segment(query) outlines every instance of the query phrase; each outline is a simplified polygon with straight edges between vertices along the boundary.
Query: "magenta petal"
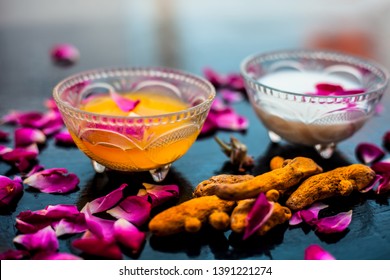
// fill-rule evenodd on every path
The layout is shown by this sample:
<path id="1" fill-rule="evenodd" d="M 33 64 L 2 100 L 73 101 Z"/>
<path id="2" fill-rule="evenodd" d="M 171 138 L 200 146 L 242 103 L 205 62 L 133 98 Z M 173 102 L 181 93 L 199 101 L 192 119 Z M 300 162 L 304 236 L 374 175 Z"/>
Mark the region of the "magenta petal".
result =
<path id="1" fill-rule="evenodd" d="M 356 154 L 357 159 L 361 162 L 365 164 L 370 164 L 376 162 L 380 160 L 385 156 L 385 152 L 382 149 L 375 145 L 370 143 L 360 143 L 356 148 L 355 152 Z"/>
<path id="2" fill-rule="evenodd" d="M 160 205 L 174 198 L 178 198 L 179 194 L 179 187 L 176 185 L 157 185 L 144 183 L 143 186 L 145 187 L 147 195 L 148 195 L 151 201 L 152 207 L 155 207 Z"/>
<path id="3" fill-rule="evenodd" d="M 218 115 L 216 119 L 216 123 L 219 128 L 223 129 L 234 130 L 232 131 L 244 130 L 248 128 L 249 124 L 249 123 L 246 117 L 239 115 L 232 109 L 232 110 L 223 113 Z"/>
<path id="4" fill-rule="evenodd" d="M 4 141 L 9 139 L 8 138 L 9 133 L 2 130 L 0 130 L 0 141 Z"/>
<path id="5" fill-rule="evenodd" d="M 7 162 L 15 166 L 22 172 L 27 170 L 30 166 L 32 161 L 36 159 L 39 153 L 39 151 L 37 146 L 35 143 L 27 147 L 18 147 L 10 151 L 6 152 L 2 154 L 2 159 Z"/>
<path id="6" fill-rule="evenodd" d="M 302 211 L 298 211 L 294 213 L 293 213 L 290 220 L 289 221 L 289 225 L 294 226 L 299 224 L 303 222 L 303 220 L 300 214 L 301 212 Z"/>
<path id="7" fill-rule="evenodd" d="M 138 229 L 138 228 L 131 223 L 124 219 L 119 218 L 115 223 L 114 226 L 114 235 L 117 242 L 118 242 L 127 248 L 130 249 L 133 254 L 135 254 L 139 252 L 145 240 L 146 234 Z"/>
<path id="8" fill-rule="evenodd" d="M 139 104 L 140 100 L 132 100 L 128 98 L 126 98 L 117 93 L 113 92 L 110 92 L 111 97 L 116 104 L 121 110 L 125 112 L 129 112 L 131 111 Z"/>
<path id="9" fill-rule="evenodd" d="M 243 239 L 246 239 L 256 232 L 269 218 L 272 214 L 273 209 L 274 207 L 274 203 L 267 200 L 267 199 L 264 193 L 260 193 L 254 204 L 252 208 L 249 212 L 247 218 L 247 226 L 246 226 L 244 234 Z"/>
<path id="10" fill-rule="evenodd" d="M 67 193 L 75 189 L 79 183 L 79 179 L 76 175 L 72 173 L 68 173 L 67 169 L 61 168 L 51 168 L 53 169 L 48 169 L 35 173 L 29 177 L 24 180 L 24 183 L 43 192 L 48 193 Z"/>
<path id="11" fill-rule="evenodd" d="M 28 251 L 22 250 L 8 250 L 0 254 L 0 260 L 19 260 L 23 259 L 27 257 L 29 257 L 29 255 Z"/>
<path id="12" fill-rule="evenodd" d="M 303 220 L 304 221 L 308 224 L 311 225 L 316 224 L 317 220 L 318 222 L 318 217 L 320 210 L 324 209 L 328 207 L 329 206 L 320 202 L 317 202 L 312 205 L 307 209 L 302 210 L 301 209 L 300 214 Z"/>
<path id="13" fill-rule="evenodd" d="M 220 93 L 221 97 L 228 103 L 235 103 L 243 100 L 243 96 L 241 92 L 229 90 L 221 90 Z"/>
<path id="14" fill-rule="evenodd" d="M 62 253 L 44 252 L 40 252 L 36 254 L 35 254 L 32 259 L 35 260 L 81 260 L 83 259 L 79 257 L 69 253 Z"/>
<path id="15" fill-rule="evenodd" d="M 54 252 L 58 250 L 59 245 L 58 240 L 54 231 L 50 225 L 40 230 L 35 233 L 29 234 L 24 234 L 16 236 L 13 241 L 16 243 L 20 244 L 25 248 L 30 251 L 39 251 Z"/>
<path id="16" fill-rule="evenodd" d="M 69 146 L 75 146 L 75 143 L 72 137 L 69 132 L 70 131 L 66 131 L 68 130 L 57 133 L 54 137 L 56 145 Z"/>
<path id="17" fill-rule="evenodd" d="M 47 99 L 45 99 L 44 102 L 45 107 L 49 109 L 49 110 L 58 111 L 59 111 L 58 107 L 53 97 Z"/>
<path id="18" fill-rule="evenodd" d="M 2 145 L 0 145 L 0 157 L 2 157 L 2 155 L 12 151 L 12 149 L 6 146 Z"/>
<path id="19" fill-rule="evenodd" d="M 304 258 L 306 260 L 335 260 L 335 259 L 330 253 L 325 250 L 320 246 L 315 244 L 311 245 L 310 245 L 305 249 Z"/>
<path id="20" fill-rule="evenodd" d="M 336 92 L 343 91 L 343 87 L 337 84 L 323 83 L 319 83 L 315 85 L 316 89 L 318 94 L 323 95 L 329 95 Z"/>
<path id="21" fill-rule="evenodd" d="M 24 147 L 30 145 L 34 143 L 41 144 L 45 143 L 46 139 L 45 135 L 41 130 L 32 128 L 28 128 L 22 127 L 23 128 L 19 128 L 15 129 L 14 133 L 15 147 Z"/>
<path id="22" fill-rule="evenodd" d="M 376 190 L 377 195 L 378 194 L 382 194 L 387 192 L 390 191 L 390 173 L 385 173 L 381 175 L 379 180 L 379 184 Z"/>
<path id="23" fill-rule="evenodd" d="M 71 44 L 63 43 L 62 44 L 58 44 L 52 47 L 50 54 L 53 61 L 61 65 L 69 65 L 73 64 L 79 60 L 80 54 L 77 48 Z"/>
<path id="24" fill-rule="evenodd" d="M 217 88 L 225 84 L 225 77 L 222 75 L 221 75 L 212 69 L 208 67 L 207 67 L 203 69 L 203 74 L 205 78 L 213 84 Z"/>
<path id="25" fill-rule="evenodd" d="M 94 235 L 89 233 L 90 234 L 86 234 L 81 238 L 77 239 L 72 242 L 72 246 L 78 249 L 87 254 L 106 258 L 119 260 L 123 258 L 121 251 L 115 240 L 108 240 L 95 237 Z"/>
<path id="26" fill-rule="evenodd" d="M 5 176 L 0 175 L 0 208 L 8 206 L 19 198 L 23 192 L 23 186 L 19 177 L 14 178 L 14 181 L 9 178 Z"/>
<path id="27" fill-rule="evenodd" d="M 144 199 L 138 196 L 130 196 L 125 199 L 117 206 L 107 211 L 110 215 L 118 219 L 122 218 L 128 221 L 137 226 L 140 226 L 146 222 L 149 218 L 150 213 L 151 209 L 151 204 Z"/>
<path id="28" fill-rule="evenodd" d="M 227 86 L 236 90 L 237 90 L 241 91 L 245 89 L 245 85 L 243 77 L 238 73 L 231 73 L 229 74 L 228 74 L 225 81 Z"/>
<path id="29" fill-rule="evenodd" d="M 90 210 L 90 206 L 88 202 L 83 209 L 82 211 L 85 215 L 86 223 L 90 233 L 91 233 L 96 237 L 100 239 L 111 240 L 115 239 L 114 238 L 113 234 L 113 229 L 114 221 L 100 218 L 93 215 Z"/>
<path id="30" fill-rule="evenodd" d="M 325 217 L 320 219 L 316 222 L 316 230 L 321 233 L 327 233 L 325 234 L 340 232 L 344 231 L 349 225 L 352 219 L 352 210 L 349 211 L 340 213 L 334 216 Z"/>
<path id="31" fill-rule="evenodd" d="M 124 195 L 123 194 L 124 189 L 128 186 L 127 184 L 123 184 L 117 189 L 116 189 L 105 196 L 104 197 L 100 197 L 94 200 L 89 203 L 89 210 L 92 214 L 95 213 L 103 212 L 111 208 L 116 205 L 119 201 L 123 199 Z"/>

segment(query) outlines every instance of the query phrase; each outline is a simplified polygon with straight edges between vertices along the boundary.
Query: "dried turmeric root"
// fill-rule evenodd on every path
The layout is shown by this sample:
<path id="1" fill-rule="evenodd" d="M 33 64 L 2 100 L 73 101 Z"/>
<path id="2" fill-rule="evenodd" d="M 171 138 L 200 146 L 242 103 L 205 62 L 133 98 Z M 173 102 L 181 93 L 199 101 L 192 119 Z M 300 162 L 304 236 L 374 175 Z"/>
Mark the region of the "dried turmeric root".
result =
<path id="1" fill-rule="evenodd" d="M 252 175 L 236 175 L 223 174 L 219 175 L 213 176 L 207 180 L 203 181 L 197 185 L 193 194 L 194 197 L 206 196 L 210 195 L 214 195 L 216 186 L 223 184 L 232 184 L 247 181 L 254 178 L 254 176 Z"/>
<path id="2" fill-rule="evenodd" d="M 219 230 L 224 230 L 228 228 L 230 224 L 230 218 L 229 214 L 237 202 L 231 201 L 225 201 L 220 199 L 216 196 L 204 196 L 202 197 L 194 198 L 166 210 L 156 215 L 149 223 L 149 230 L 154 234 L 158 236 L 166 236 L 186 231 L 187 232 L 197 232 L 201 229 L 202 225 L 208 222 L 211 226 Z"/>
<path id="3" fill-rule="evenodd" d="M 320 174 L 311 177 L 305 180 L 291 195 L 286 202 L 286 205 L 292 210 L 300 210 L 314 203 L 314 202 L 335 196 L 347 196 L 354 190 L 361 190 L 368 186 L 375 176 L 375 172 L 368 166 L 361 164 L 353 164 L 348 166 L 342 167 Z"/>
<path id="4" fill-rule="evenodd" d="M 285 162 L 287 162 L 283 167 L 275 169 L 257 176 L 249 180 L 243 182 L 230 184 L 219 184 L 215 186 L 215 194 L 222 199 L 229 200 L 239 200 L 257 197 L 258 194 L 273 189 L 283 192 L 296 185 L 304 179 L 308 177 L 322 172 L 322 168 L 315 163 L 312 159 L 304 157 L 297 157 L 293 159 Z"/>
<path id="5" fill-rule="evenodd" d="M 272 170 L 276 169 L 281 168 L 284 166 L 285 160 L 284 158 L 279 156 L 276 156 L 272 158 L 270 162 L 270 169 Z"/>
<path id="6" fill-rule="evenodd" d="M 247 199 L 239 201 L 237 205 L 234 209 L 231 215 L 231 231 L 238 233 L 243 233 L 247 225 L 247 218 L 248 214 L 252 208 L 256 200 L 257 199 Z M 266 221 L 264 225 L 260 227 L 256 233 L 259 235 L 264 235 L 270 230 L 276 226 L 283 223 L 287 221 L 291 218 L 292 214 L 289 208 L 283 206 L 276 202 L 274 202 L 274 207 L 270 218 Z M 275 201 L 275 194 L 272 190 L 266 193 L 267 199 L 270 201 Z"/>

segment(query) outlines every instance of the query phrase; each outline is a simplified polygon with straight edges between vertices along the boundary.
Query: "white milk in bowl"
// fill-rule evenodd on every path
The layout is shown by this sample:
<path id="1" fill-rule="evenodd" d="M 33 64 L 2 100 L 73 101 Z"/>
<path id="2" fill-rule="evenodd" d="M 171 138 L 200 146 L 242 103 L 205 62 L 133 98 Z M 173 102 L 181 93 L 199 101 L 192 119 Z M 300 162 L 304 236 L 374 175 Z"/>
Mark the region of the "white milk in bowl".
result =
<path id="1" fill-rule="evenodd" d="M 358 76 L 314 71 L 283 70 L 268 74 L 258 79 L 258 82 L 273 90 L 266 89 L 262 92 L 251 96 L 251 101 L 257 114 L 267 128 L 289 142 L 313 146 L 319 144 L 325 144 L 336 143 L 349 137 L 359 129 L 369 117 L 365 109 L 360 107 L 356 95 L 348 96 L 312 96 L 316 94 L 316 85 L 322 83 L 333 84 L 341 86 L 345 90 L 352 90 L 363 89 Z"/>

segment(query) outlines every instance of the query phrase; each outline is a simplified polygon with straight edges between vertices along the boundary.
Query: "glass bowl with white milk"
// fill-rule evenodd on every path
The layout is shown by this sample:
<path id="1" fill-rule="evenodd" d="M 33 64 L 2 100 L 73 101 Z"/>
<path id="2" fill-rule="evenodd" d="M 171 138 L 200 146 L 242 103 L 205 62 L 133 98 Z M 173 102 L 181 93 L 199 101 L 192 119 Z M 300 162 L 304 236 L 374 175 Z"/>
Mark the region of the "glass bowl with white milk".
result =
<path id="1" fill-rule="evenodd" d="M 364 125 L 368 119 L 372 117 L 387 87 L 389 75 L 386 69 L 373 61 L 341 53 L 321 50 L 289 50 L 251 55 L 244 59 L 241 65 L 241 73 L 244 77 L 246 89 L 252 106 L 260 120 L 268 130 L 271 141 L 278 142 L 284 140 L 291 143 L 312 146 L 325 158 L 331 157 L 338 143 L 350 137 Z"/>

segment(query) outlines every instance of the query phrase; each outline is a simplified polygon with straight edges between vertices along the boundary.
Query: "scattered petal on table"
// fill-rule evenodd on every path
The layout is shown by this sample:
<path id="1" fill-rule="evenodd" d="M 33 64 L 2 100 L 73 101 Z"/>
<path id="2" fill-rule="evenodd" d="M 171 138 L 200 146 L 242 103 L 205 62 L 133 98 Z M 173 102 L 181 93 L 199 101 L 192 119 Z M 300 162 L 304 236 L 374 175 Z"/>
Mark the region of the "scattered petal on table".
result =
<path id="1" fill-rule="evenodd" d="M 13 180 L 5 176 L 0 175 L 0 208 L 6 207 L 16 202 L 17 199 L 19 199 L 23 192 L 23 187 L 22 182 L 20 177 L 15 177 Z"/>
<path id="2" fill-rule="evenodd" d="M 53 46 L 50 52 L 51 57 L 53 61 L 60 65 L 67 66 L 71 65 L 75 63 L 79 60 L 80 54 L 78 50 L 74 45 L 66 43 L 60 43 L 62 44 L 57 44 Z"/>
<path id="3" fill-rule="evenodd" d="M 25 250 L 18 250 L 10 249 L 0 254 L 0 260 L 19 260 L 24 259 L 30 256 L 29 252 Z"/>
<path id="4" fill-rule="evenodd" d="M 32 257 L 33 260 L 81 260 L 83 259 L 75 255 L 69 253 L 59 252 L 54 253 L 52 252 L 39 252 Z"/>
<path id="5" fill-rule="evenodd" d="M 106 196 L 100 197 L 94 200 L 89 203 L 89 210 L 91 214 L 102 212 L 103 212 L 111 208 L 117 204 L 118 202 L 122 200 L 124 196 L 123 193 L 124 189 L 129 185 L 125 184 L 122 184 L 121 186 L 108 194 Z"/>
<path id="6" fill-rule="evenodd" d="M 361 143 L 356 147 L 355 151 L 357 159 L 361 162 L 365 164 L 371 164 L 380 160 L 385 156 L 385 152 L 379 147 L 374 144 L 370 143 Z"/>
<path id="7" fill-rule="evenodd" d="M 325 250 L 320 246 L 316 244 L 311 244 L 313 245 L 309 245 L 305 250 L 304 257 L 305 260 L 335 260 L 335 259 L 330 253 Z"/>
<path id="8" fill-rule="evenodd" d="M 147 195 L 150 200 L 153 208 L 164 203 L 174 198 L 178 198 L 179 194 L 179 187 L 176 185 L 159 185 L 143 183 L 144 188 L 145 186 L 145 193 L 143 189 L 141 189 L 137 196 Z"/>
<path id="9" fill-rule="evenodd" d="M 139 252 L 140 251 L 145 240 L 146 234 L 138 229 L 138 228 L 131 223 L 124 219 L 120 218 L 114 224 L 114 234 L 116 241 L 132 251 L 133 255 Z"/>
<path id="10" fill-rule="evenodd" d="M 75 189 L 79 183 L 79 179 L 76 175 L 72 173 L 68 173 L 67 169 L 63 168 L 53 168 L 49 169 L 46 169 L 42 171 L 37 172 L 32 175 L 24 180 L 24 183 L 43 192 L 48 193 L 67 193 Z"/>
<path id="11" fill-rule="evenodd" d="M 59 132 L 54 136 L 55 142 L 57 145 L 64 146 L 74 146 L 76 145 L 71 135 L 68 130 L 64 130 L 60 132 Z"/>
<path id="12" fill-rule="evenodd" d="M 22 128 L 16 128 L 14 132 L 14 135 L 15 147 L 25 147 L 30 145 L 34 143 L 41 144 L 45 143 L 46 139 L 45 135 L 41 130 L 32 128 L 24 127 L 20 127 Z"/>
<path id="13" fill-rule="evenodd" d="M 141 197 L 137 196 L 130 196 L 125 199 L 117 206 L 107 211 L 110 215 L 118 219 L 123 218 L 128 221 L 137 226 L 141 226 L 143 224 L 149 219 L 151 208 L 151 204 Z"/>
<path id="14" fill-rule="evenodd" d="M 317 221 L 315 225 L 316 229 L 318 232 L 327 234 L 332 233 L 341 232 L 345 230 L 349 225 L 351 223 L 352 217 L 352 210 L 351 210 L 347 212 L 343 212 L 336 215 L 322 218 Z"/>
<path id="15" fill-rule="evenodd" d="M 34 233 L 17 235 L 13 241 L 16 243 L 20 244 L 25 248 L 30 251 L 37 251 L 54 252 L 58 250 L 59 244 L 58 240 L 54 231 L 51 226 L 48 226 Z"/>

